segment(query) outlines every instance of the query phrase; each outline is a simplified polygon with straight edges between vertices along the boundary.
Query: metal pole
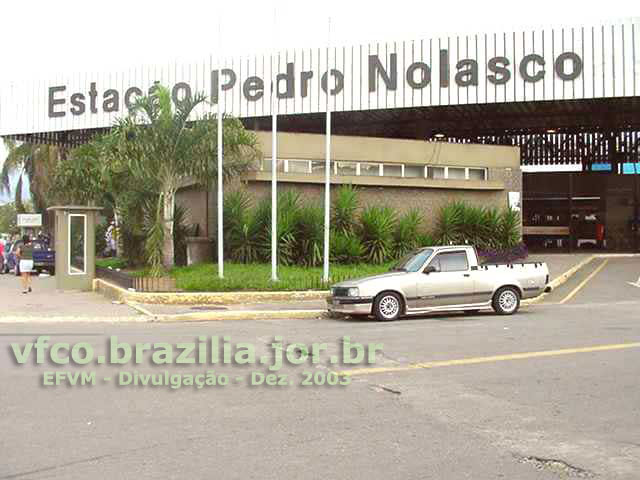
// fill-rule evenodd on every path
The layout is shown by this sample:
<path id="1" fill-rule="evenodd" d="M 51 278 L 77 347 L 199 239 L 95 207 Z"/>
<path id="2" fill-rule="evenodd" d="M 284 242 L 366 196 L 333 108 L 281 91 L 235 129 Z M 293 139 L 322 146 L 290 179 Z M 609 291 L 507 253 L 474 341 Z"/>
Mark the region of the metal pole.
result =
<path id="1" fill-rule="evenodd" d="M 221 85 L 222 81 L 221 74 L 222 70 L 221 65 L 221 37 L 221 24 L 219 20 L 218 37 L 218 74 L 217 97 L 218 101 L 217 118 L 217 217 L 218 263 L 218 275 L 220 279 L 224 279 L 223 236 L 223 144 L 223 118 L 224 110 L 222 107 L 222 94 Z"/>
<path id="2" fill-rule="evenodd" d="M 325 193 L 324 204 L 325 208 L 324 215 L 324 247 L 323 270 L 323 280 L 326 284 L 329 280 L 330 235 L 330 203 L 331 159 L 331 119 L 329 75 L 327 75 L 326 96 L 326 121 L 325 144 Z M 331 17 L 328 21 L 327 61 L 327 69 L 330 73 L 329 59 L 331 24 Z"/>
<path id="3" fill-rule="evenodd" d="M 271 219 L 271 254 L 272 266 L 271 281 L 278 281 L 277 270 L 277 102 L 276 98 L 277 90 L 276 77 L 274 61 L 275 51 L 277 44 L 277 26 L 276 11 L 274 8 L 274 52 L 271 57 L 271 84 L 272 82 L 271 95 L 272 127 L 272 177 L 271 188 L 272 192 Z"/>
<path id="4" fill-rule="evenodd" d="M 640 184 L 639 180 L 638 163 L 633 157 L 631 157 L 634 167 L 634 177 L 633 200 L 633 212 L 632 233 L 634 236 L 634 248 L 635 252 L 640 251 L 640 210 L 639 205 L 640 197 L 639 188 Z"/>
<path id="5" fill-rule="evenodd" d="M 573 183 L 573 173 L 569 173 L 569 196 L 568 194 L 569 201 L 568 205 L 569 215 L 569 219 L 568 223 L 569 227 L 569 242 L 568 249 L 569 253 L 573 253 L 574 234 L 572 212 L 573 214 L 573 192 L 574 188 Z"/>

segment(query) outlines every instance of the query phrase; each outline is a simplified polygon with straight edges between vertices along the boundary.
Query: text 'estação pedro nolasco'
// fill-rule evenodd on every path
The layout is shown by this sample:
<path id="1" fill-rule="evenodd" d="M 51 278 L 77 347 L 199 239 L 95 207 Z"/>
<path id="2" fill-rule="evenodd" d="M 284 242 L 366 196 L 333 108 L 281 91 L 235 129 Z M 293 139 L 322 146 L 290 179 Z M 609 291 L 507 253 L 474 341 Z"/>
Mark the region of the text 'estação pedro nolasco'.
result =
<path id="1" fill-rule="evenodd" d="M 90 114 L 119 112 L 122 107 L 129 108 L 134 104 L 135 98 L 144 95 L 142 87 L 132 86 L 123 91 L 116 88 L 100 89 L 96 82 L 91 82 L 86 91 L 70 92 L 66 85 L 51 86 L 48 90 L 48 114 L 50 118 L 63 117 L 69 114 L 76 116 Z M 580 56 L 573 52 L 563 52 L 556 56 L 550 69 L 543 56 L 536 54 L 525 55 L 516 66 L 506 56 L 494 56 L 486 62 L 486 80 L 493 85 L 504 85 L 513 80 L 512 70 L 517 66 L 517 73 L 524 82 L 535 83 L 544 79 L 549 69 L 558 78 L 564 81 L 573 81 L 583 73 L 583 62 Z M 431 66 L 423 61 L 412 62 L 401 75 L 409 88 L 419 90 L 437 82 L 438 87 L 442 89 L 450 88 L 452 78 L 457 87 L 476 87 L 480 81 L 479 65 L 477 60 L 467 58 L 457 61 L 452 69 L 449 51 L 445 49 L 439 51 L 438 65 L 439 78 L 433 80 Z M 270 81 L 255 75 L 240 79 L 234 69 L 224 68 L 220 70 L 212 70 L 210 76 L 210 97 L 213 103 L 217 103 L 218 81 L 223 92 L 239 88 L 246 102 L 256 102 L 265 96 L 265 84 L 270 85 Z M 303 70 L 296 74 L 295 63 L 291 62 L 286 64 L 286 71 L 277 74 L 275 81 L 277 99 L 303 98 L 309 96 L 312 83 L 319 73 L 312 70 Z M 375 93 L 382 82 L 388 91 L 397 91 L 400 76 L 397 53 L 389 54 L 387 62 L 382 62 L 379 55 L 368 55 L 366 86 L 369 93 Z M 345 89 L 345 72 L 333 67 L 320 75 L 320 86 L 323 92 L 334 96 L 339 94 Z M 195 92 L 189 82 L 181 81 L 174 84 L 171 89 L 174 102 L 189 97 Z"/>

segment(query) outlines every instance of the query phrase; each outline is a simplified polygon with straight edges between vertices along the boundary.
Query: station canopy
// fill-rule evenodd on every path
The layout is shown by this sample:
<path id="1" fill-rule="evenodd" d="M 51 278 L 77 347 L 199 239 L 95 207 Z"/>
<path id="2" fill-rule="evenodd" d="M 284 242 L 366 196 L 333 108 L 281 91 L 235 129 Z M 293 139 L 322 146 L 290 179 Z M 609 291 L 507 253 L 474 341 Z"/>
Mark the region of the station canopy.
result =
<path id="1" fill-rule="evenodd" d="M 593 170 L 595 165 L 621 165 L 640 162 L 640 19 L 634 18 L 613 23 L 563 27 L 514 32 L 487 33 L 326 48 L 294 48 L 256 57 L 209 59 L 196 63 L 149 66 L 92 76 L 82 73 L 58 76 L 56 80 L 4 85 L 0 90 L 0 135 L 30 142 L 75 146 L 110 128 L 118 117 L 125 115 L 136 96 L 145 94 L 156 82 L 169 87 L 175 100 L 202 91 L 211 101 L 196 114 L 217 113 L 218 105 L 225 114 L 240 117 L 249 129 L 271 130 L 272 103 L 278 115 L 279 131 L 324 133 L 327 104 L 332 112 L 333 134 L 513 145 L 520 146 L 522 165 L 581 165 L 584 170 Z M 219 84 L 223 95 L 218 103 L 217 93 Z"/>

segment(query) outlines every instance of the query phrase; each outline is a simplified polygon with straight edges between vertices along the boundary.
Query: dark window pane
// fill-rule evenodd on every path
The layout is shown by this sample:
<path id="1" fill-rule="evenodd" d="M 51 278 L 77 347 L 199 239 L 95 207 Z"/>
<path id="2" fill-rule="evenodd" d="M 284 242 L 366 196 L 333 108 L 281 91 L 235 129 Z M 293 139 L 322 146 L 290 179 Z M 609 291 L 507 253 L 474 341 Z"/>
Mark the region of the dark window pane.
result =
<path id="1" fill-rule="evenodd" d="M 468 265 L 467 256 L 465 252 L 449 252 L 445 253 L 442 253 L 437 256 L 435 260 L 439 261 L 438 268 L 443 272 L 464 271 L 468 270 Z"/>

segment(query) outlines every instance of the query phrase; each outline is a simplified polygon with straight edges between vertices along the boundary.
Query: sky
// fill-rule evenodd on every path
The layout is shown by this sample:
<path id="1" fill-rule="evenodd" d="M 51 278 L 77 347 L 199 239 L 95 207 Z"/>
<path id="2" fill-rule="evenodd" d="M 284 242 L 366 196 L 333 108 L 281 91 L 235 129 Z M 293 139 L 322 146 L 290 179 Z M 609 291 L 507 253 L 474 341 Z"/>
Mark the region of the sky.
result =
<path id="1" fill-rule="evenodd" d="M 598 2 L 543 0 L 525 3 L 512 0 L 465 0 L 432 2 L 407 0 L 393 2 L 374 0 L 327 0 L 320 2 L 281 0 L 244 0 L 240 2 L 207 2 L 187 0 L 164 2 L 141 0 L 112 0 L 108 2 L 67 0 L 49 1 L 22 0 L 3 2 L 0 20 L 0 85 L 27 79 L 53 77 L 56 73 L 95 72 L 125 69 L 137 65 L 201 59 L 217 53 L 219 47 L 225 56 L 260 54 L 277 47 L 305 47 L 324 46 L 328 40 L 328 20 L 331 16 L 331 43 L 337 45 L 359 44 L 375 40 L 410 40 L 454 33 L 498 32 L 559 25 L 596 24 L 640 15 L 640 2 L 625 0 Z M 7 155 L 0 143 L 0 166 Z"/>

